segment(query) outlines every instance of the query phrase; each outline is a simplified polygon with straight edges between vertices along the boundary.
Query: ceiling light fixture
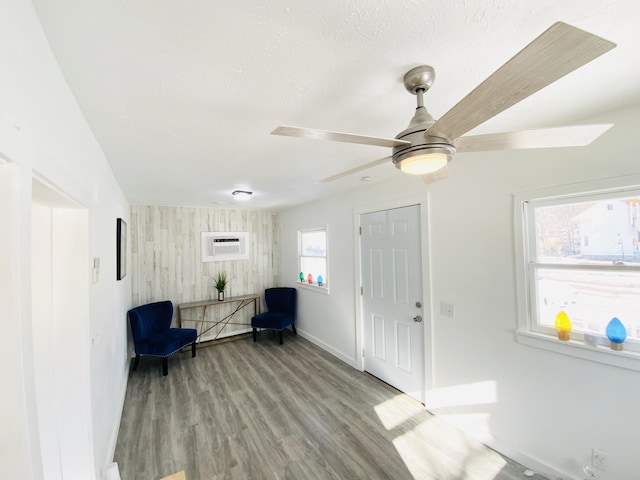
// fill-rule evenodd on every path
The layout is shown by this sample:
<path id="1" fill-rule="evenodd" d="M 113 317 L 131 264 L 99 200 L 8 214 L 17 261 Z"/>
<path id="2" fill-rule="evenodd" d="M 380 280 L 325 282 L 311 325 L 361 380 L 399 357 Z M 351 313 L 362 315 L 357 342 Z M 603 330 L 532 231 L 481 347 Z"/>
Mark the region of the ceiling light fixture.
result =
<path id="1" fill-rule="evenodd" d="M 401 170 L 407 174 L 421 175 L 435 172 L 446 165 L 448 161 L 446 154 L 436 153 L 431 154 L 417 155 L 403 160 L 399 164 Z"/>
<path id="2" fill-rule="evenodd" d="M 446 166 L 455 152 L 455 148 L 449 145 L 443 144 L 441 146 L 435 147 L 408 149 L 404 152 L 395 155 L 393 160 L 396 167 L 405 173 L 416 175 L 422 175 L 432 173 Z"/>
<path id="3" fill-rule="evenodd" d="M 250 199 L 253 192 L 250 191 L 236 190 L 232 192 L 232 194 L 236 200 L 246 201 Z"/>

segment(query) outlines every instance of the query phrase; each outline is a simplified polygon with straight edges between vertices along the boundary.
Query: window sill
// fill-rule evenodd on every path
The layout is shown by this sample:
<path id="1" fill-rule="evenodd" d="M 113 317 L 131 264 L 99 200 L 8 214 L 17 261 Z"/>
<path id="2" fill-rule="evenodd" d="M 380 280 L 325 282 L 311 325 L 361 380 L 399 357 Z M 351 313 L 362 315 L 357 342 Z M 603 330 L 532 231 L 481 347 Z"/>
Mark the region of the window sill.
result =
<path id="1" fill-rule="evenodd" d="M 604 346 L 591 346 L 579 341 L 572 340 L 568 341 L 561 341 L 552 336 L 533 332 L 518 330 L 516 336 L 518 343 L 554 352 L 605 364 L 637 371 L 640 371 L 640 353 L 629 351 L 616 351 Z"/>
<path id="2" fill-rule="evenodd" d="M 329 288 L 324 286 L 320 287 L 316 285 L 301 282 L 297 282 L 295 286 L 303 289 L 308 290 L 327 295 L 329 295 Z"/>

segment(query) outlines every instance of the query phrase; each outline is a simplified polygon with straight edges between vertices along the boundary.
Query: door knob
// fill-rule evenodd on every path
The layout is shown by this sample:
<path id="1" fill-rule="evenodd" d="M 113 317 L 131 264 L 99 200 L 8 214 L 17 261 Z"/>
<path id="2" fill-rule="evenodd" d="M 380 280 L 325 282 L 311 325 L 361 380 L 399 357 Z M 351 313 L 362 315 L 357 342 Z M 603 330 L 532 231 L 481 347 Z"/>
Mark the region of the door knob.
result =
<path id="1" fill-rule="evenodd" d="M 422 303 L 419 301 L 418 300 L 415 304 L 415 305 L 417 308 L 421 308 L 422 307 Z"/>
<path id="2" fill-rule="evenodd" d="M 423 320 L 422 316 L 418 315 L 413 318 L 414 322 L 419 323 L 423 321 Z"/>

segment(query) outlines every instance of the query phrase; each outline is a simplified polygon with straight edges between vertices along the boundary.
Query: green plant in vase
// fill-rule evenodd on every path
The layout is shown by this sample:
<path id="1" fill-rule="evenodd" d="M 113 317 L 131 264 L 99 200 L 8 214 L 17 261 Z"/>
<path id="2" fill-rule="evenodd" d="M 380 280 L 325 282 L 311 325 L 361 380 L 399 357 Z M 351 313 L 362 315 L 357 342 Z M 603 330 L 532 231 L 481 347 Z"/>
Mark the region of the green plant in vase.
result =
<path id="1" fill-rule="evenodd" d="M 214 280 L 215 282 L 215 287 L 218 292 L 218 300 L 220 301 L 224 300 L 224 291 L 228 282 L 227 273 L 223 271 L 217 274 Z"/>

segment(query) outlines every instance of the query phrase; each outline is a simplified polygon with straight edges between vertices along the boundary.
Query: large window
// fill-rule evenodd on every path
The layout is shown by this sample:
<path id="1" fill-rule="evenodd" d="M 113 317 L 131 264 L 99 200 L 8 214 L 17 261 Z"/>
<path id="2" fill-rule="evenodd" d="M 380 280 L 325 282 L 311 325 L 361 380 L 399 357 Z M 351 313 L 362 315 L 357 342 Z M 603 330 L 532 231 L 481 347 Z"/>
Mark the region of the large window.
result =
<path id="1" fill-rule="evenodd" d="M 326 229 L 316 229 L 312 230 L 298 231 L 299 241 L 299 282 L 306 285 L 327 289 L 328 284 L 327 259 L 327 233 Z"/>
<path id="2" fill-rule="evenodd" d="M 519 258 L 519 331 L 549 336 L 549 341 L 556 338 L 554 322 L 559 312 L 564 311 L 572 322 L 571 341 L 587 343 L 592 347 L 607 348 L 606 326 L 616 316 L 626 328 L 627 338 L 623 345 L 625 352 L 640 352 L 640 187 L 613 188 L 578 192 L 544 196 L 544 192 L 529 197 L 521 195 L 515 199 L 516 221 L 522 228 L 521 236 L 516 228 L 516 248 Z"/>

